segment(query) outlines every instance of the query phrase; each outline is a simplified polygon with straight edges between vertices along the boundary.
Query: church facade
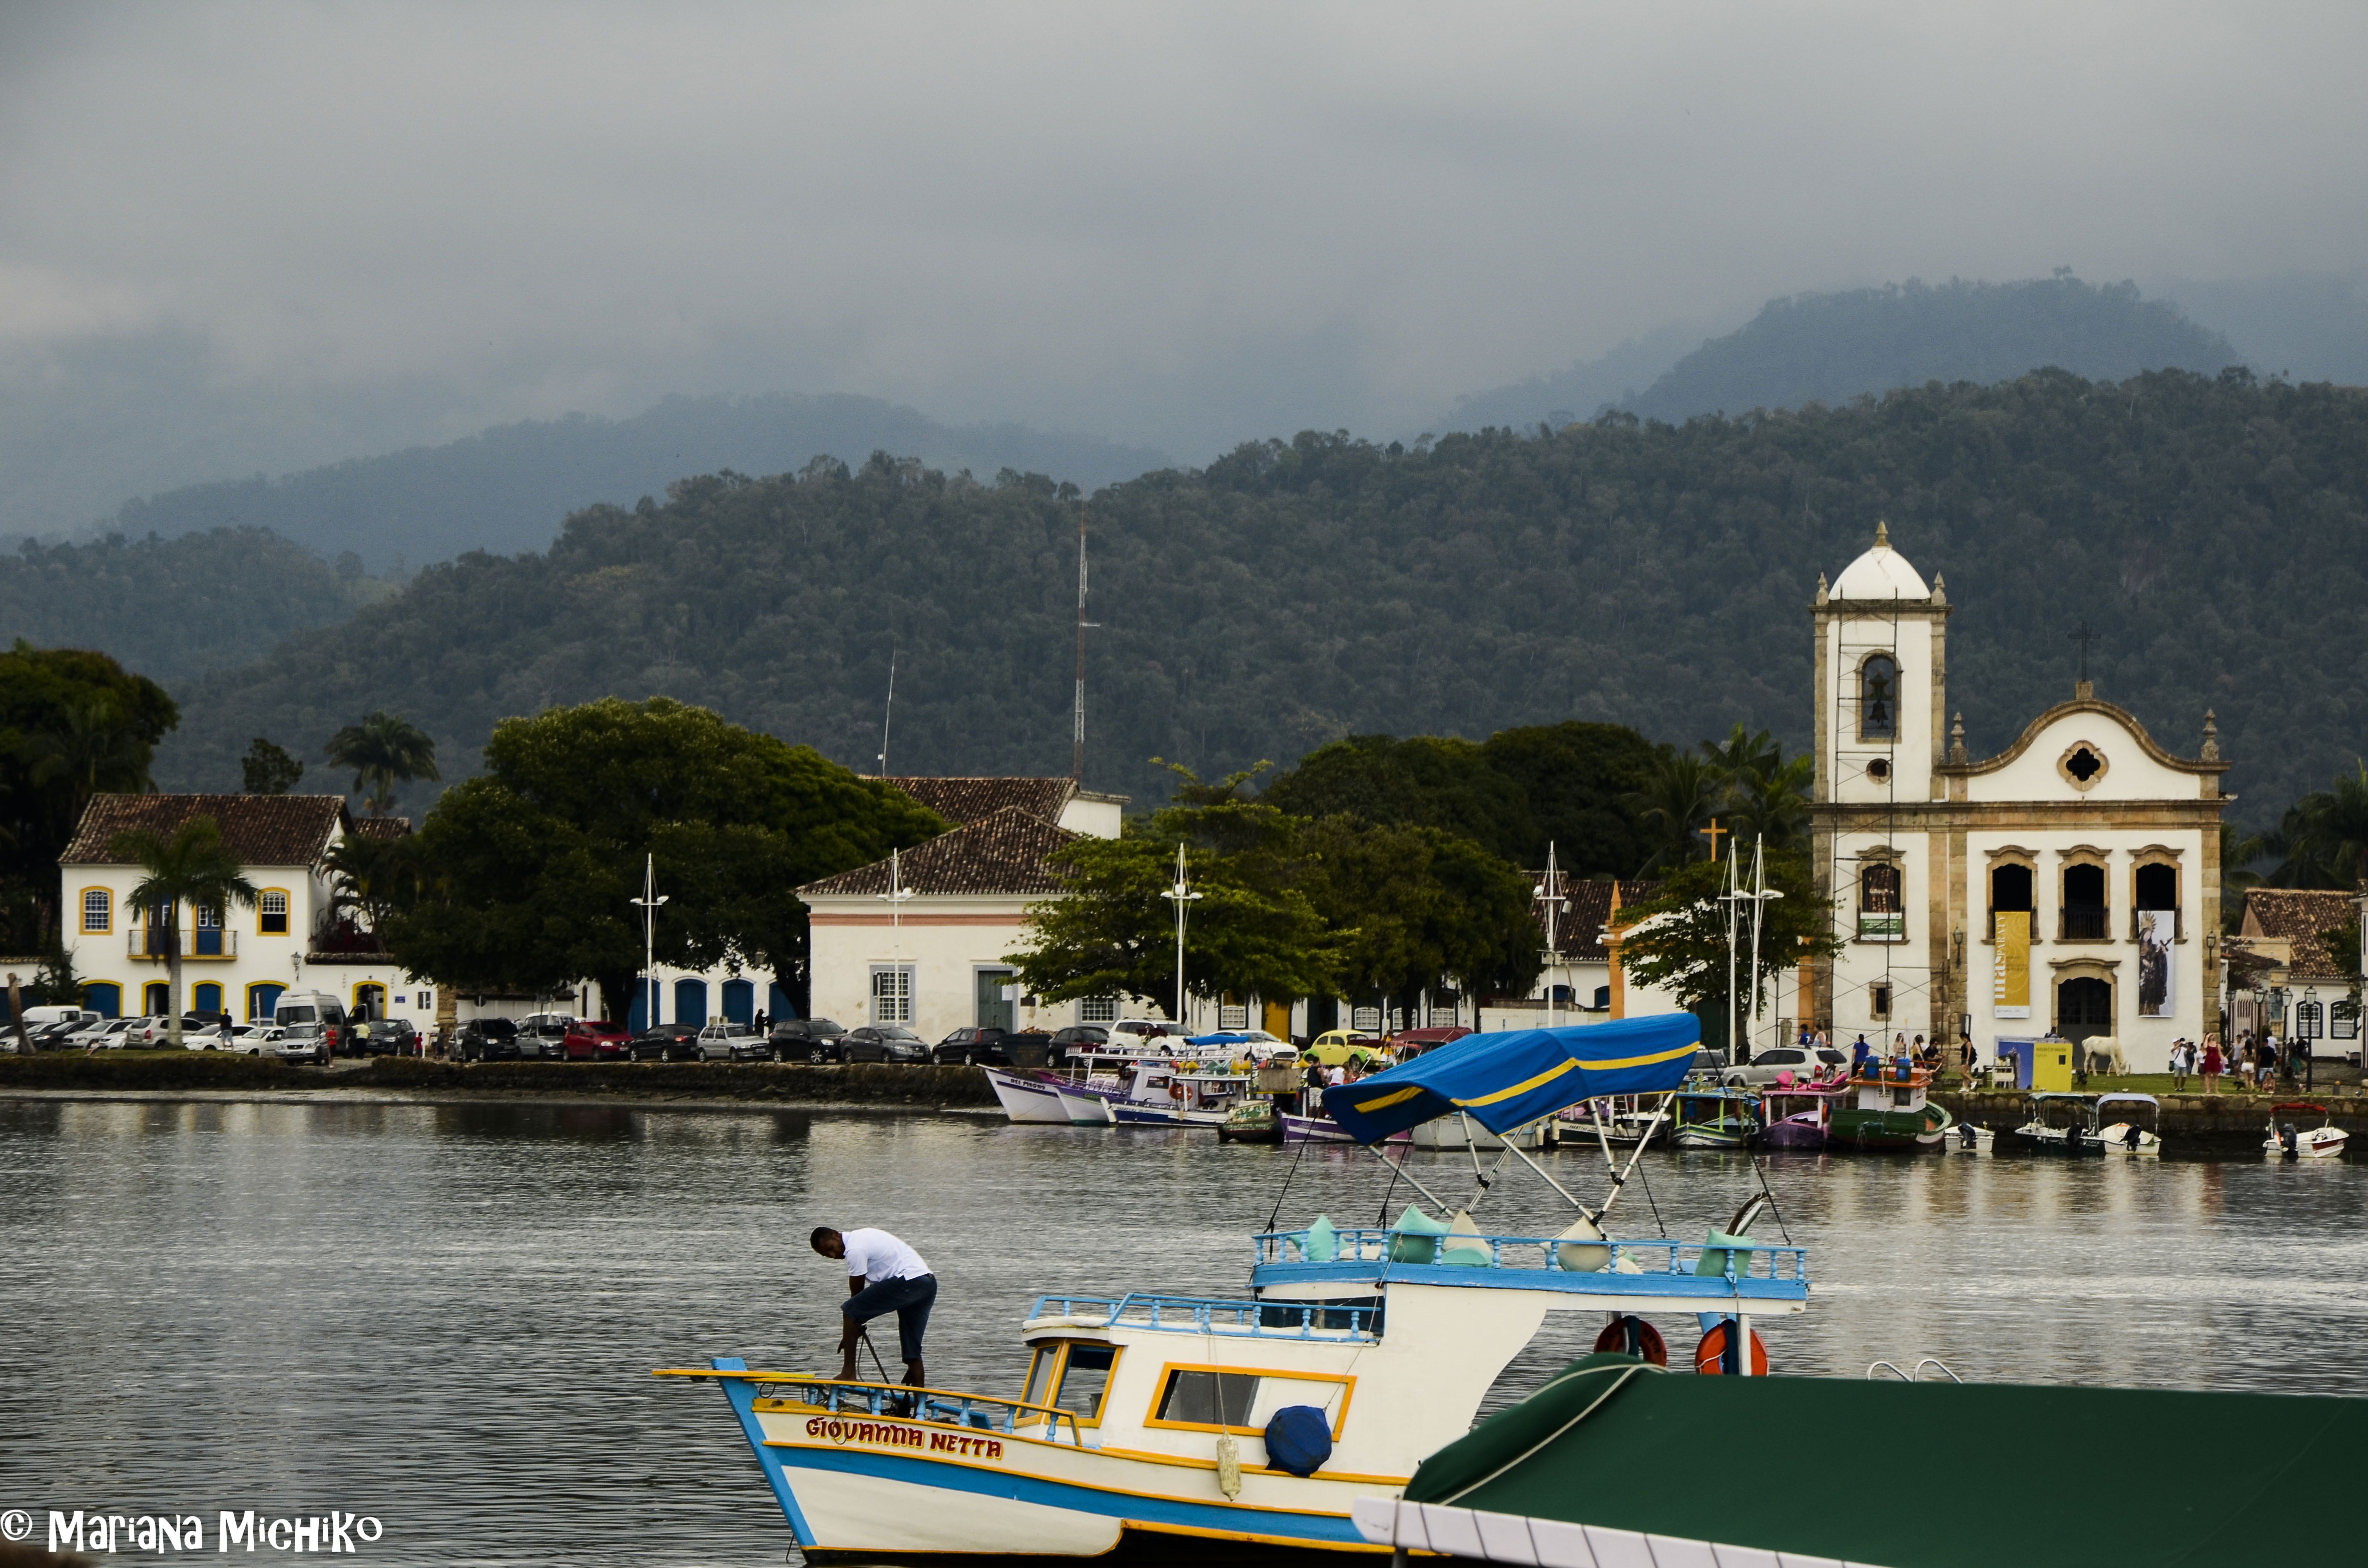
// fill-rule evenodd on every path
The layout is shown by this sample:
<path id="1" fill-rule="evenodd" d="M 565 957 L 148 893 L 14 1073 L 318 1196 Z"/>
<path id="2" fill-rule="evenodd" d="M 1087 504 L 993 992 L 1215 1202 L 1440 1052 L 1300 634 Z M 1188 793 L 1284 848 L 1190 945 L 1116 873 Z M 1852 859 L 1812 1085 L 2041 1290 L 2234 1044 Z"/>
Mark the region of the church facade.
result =
<path id="1" fill-rule="evenodd" d="M 2135 718 L 2078 681 L 2071 699 L 2035 717 L 2005 752 L 1975 760 L 1946 698 L 1946 626 L 1951 608 L 1940 577 L 1928 585 L 1878 527 L 1875 544 L 1816 595 L 1813 858 L 1819 893 L 1833 899 L 1840 954 L 1814 965 L 1804 1008 L 1841 1043 L 1921 1035 L 1951 1048 L 1969 1034 L 1987 1061 L 2007 1041 L 2116 1037 L 2136 1072 L 2164 1071 L 2172 1041 L 2218 1029 L 2221 760 L 2208 711 L 2199 756 L 2183 758 L 2161 747 Z"/>

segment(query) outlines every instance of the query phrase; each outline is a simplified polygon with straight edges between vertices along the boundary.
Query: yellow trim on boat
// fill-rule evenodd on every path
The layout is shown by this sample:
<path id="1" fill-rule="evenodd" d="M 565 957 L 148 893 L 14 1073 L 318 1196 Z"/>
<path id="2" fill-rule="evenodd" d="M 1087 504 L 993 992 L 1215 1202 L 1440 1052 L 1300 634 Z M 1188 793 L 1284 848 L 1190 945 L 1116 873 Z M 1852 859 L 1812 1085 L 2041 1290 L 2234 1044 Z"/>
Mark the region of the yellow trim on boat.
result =
<path id="1" fill-rule="evenodd" d="M 1217 1470 L 1216 1461 L 1121 1448 L 1101 1447 L 1082 1450 L 1139 1461 L 1209 1471 Z M 1293 1477 L 1297 1479 L 1318 1479 L 1353 1484 L 1367 1484 L 1402 1487 L 1410 1483 L 1411 1476 L 1391 1476 L 1326 1471 L 1318 1477 Z M 1270 1467 L 1244 1464 L 1240 1468 L 1243 1474 L 1290 1475 L 1293 1473 Z"/>
<path id="2" fill-rule="evenodd" d="M 889 1449 L 862 1449 L 856 1451 L 911 1459 L 916 1463 L 970 1469 L 1000 1475 L 1024 1473 L 1031 1479 L 1114 1495 L 1164 1502 L 1189 1502 L 1198 1506 L 1235 1508 L 1255 1514 L 1288 1515 L 1337 1519 L 1350 1518 L 1349 1512 L 1312 1507 L 1263 1506 L 1205 1498 L 1178 1498 L 1175 1494 L 1106 1484 L 1039 1471 L 1013 1472 L 1008 1467 L 936 1456 L 923 1458 Z M 767 1437 L 764 1447 L 805 1451 L 837 1453 L 848 1451 L 843 1445 Z M 1090 1455 L 1107 1451 L 1097 1449 L 1066 1450 L 1066 1445 L 1037 1445 Z M 1244 1473 L 1284 1474 L 1269 1470 L 1244 1467 Z M 1346 1483 L 1346 1477 L 1323 1478 Z"/>
<path id="3" fill-rule="evenodd" d="M 1122 1518 L 1121 1528 L 1213 1540 L 1281 1545 L 1315 1551 L 1334 1551 L 1347 1552 L 1386 1553 L 1395 1550 L 1389 1546 L 1362 1541 L 1352 1542 L 1310 1541 L 1303 1538 L 1274 1536 L 1257 1532 L 1219 1530 L 1206 1528 Z M 1409 1555 L 1446 1555 L 1413 1551 Z"/>

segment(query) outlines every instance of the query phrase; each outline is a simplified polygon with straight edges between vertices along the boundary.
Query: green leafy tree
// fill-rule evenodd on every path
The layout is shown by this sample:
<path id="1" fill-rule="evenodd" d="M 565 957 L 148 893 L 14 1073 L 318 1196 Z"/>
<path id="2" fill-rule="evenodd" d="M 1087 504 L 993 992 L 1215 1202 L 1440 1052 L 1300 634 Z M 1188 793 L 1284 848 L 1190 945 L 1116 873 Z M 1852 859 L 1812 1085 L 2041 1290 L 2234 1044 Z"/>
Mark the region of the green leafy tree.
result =
<path id="1" fill-rule="evenodd" d="M 596 980 L 609 1008 L 622 1008 L 643 962 L 643 925 L 630 899 L 642 892 L 644 856 L 654 856 L 658 889 L 669 898 L 655 925 L 657 959 L 690 969 L 729 963 L 771 968 L 793 992 L 803 988 L 806 923 L 795 886 L 878 859 L 945 831 L 946 823 L 883 782 L 860 778 L 814 752 L 726 722 L 712 711 L 655 697 L 639 704 L 612 699 L 501 722 L 484 751 L 484 772 L 445 792 L 404 856 L 418 891 L 393 899 L 382 918 L 391 950 L 408 970 L 452 984 L 541 989 Z"/>
<path id="2" fill-rule="evenodd" d="M 1716 814 L 1735 832 L 1736 844 L 1749 844 L 1756 836 L 1770 850 L 1806 851 L 1810 821 L 1809 793 L 1814 782 L 1814 760 L 1804 754 L 1786 760 L 1781 744 L 1766 730 L 1747 735 L 1744 726 L 1736 723 L 1725 744 L 1702 743 L 1701 748 L 1716 783 Z"/>
<path id="3" fill-rule="evenodd" d="M 1471 841 L 1428 827 L 1371 827 L 1346 817 L 1332 817 L 1301 826 L 1295 846 L 1308 867 L 1303 880 L 1320 914 L 1342 940 L 1338 983 L 1351 999 L 1403 1006 L 1452 984 L 1476 995 L 1526 994 L 1541 971 L 1542 939 L 1531 909 L 1532 885 L 1519 869 Z"/>
<path id="4" fill-rule="evenodd" d="M 1631 983 L 1668 989 L 1691 1010 L 1708 1016 L 1726 1017 L 1730 947 L 1725 903 L 1728 869 L 1725 857 L 1690 862 L 1667 874 L 1655 898 L 1622 909 L 1622 968 Z M 1739 1017 L 1771 974 L 1839 952 L 1843 945 L 1832 931 L 1832 901 L 1818 897 L 1804 858 L 1770 853 L 1766 863 L 1768 886 L 1784 896 L 1766 903 L 1755 977 L 1748 937 L 1736 946 L 1736 1010 Z"/>
<path id="5" fill-rule="evenodd" d="M 405 720 L 381 709 L 336 733 L 326 746 L 326 757 L 333 765 L 355 770 L 354 792 L 366 792 L 366 806 L 372 815 L 383 816 L 393 810 L 398 784 L 422 779 L 440 781 L 433 738 Z"/>
<path id="6" fill-rule="evenodd" d="M 1638 874 L 1656 869 L 1674 869 L 1709 855 L 1709 842 L 1699 835 L 1716 812 L 1725 780 L 1713 764 L 1700 756 L 1677 752 L 1659 760 L 1644 788 L 1630 797 L 1630 803 L 1650 833 L 1649 853 L 1638 869 Z"/>
<path id="7" fill-rule="evenodd" d="M 21 640 L 0 654 L 0 949 L 19 953 L 47 952 L 57 945 L 57 862 L 92 792 L 148 790 L 154 748 L 179 720 L 176 702 L 156 683 L 128 672 L 104 653 L 71 649 L 36 649 Z"/>
<path id="8" fill-rule="evenodd" d="M 226 913 L 231 906 L 254 907 L 259 894 L 222 837 L 214 817 L 201 813 L 191 816 L 167 836 L 142 828 L 118 834 L 110 842 L 108 853 L 115 860 L 138 866 L 142 876 L 127 895 L 131 907 L 147 912 L 152 946 L 161 943 L 166 955 L 170 995 L 167 1009 L 169 1044 L 181 1047 L 182 949 L 178 911 L 183 903 Z"/>
<path id="9" fill-rule="evenodd" d="M 284 795 L 290 792 L 302 777 L 304 767 L 301 760 L 266 737 L 256 735 L 241 762 L 245 793 L 258 795 Z"/>

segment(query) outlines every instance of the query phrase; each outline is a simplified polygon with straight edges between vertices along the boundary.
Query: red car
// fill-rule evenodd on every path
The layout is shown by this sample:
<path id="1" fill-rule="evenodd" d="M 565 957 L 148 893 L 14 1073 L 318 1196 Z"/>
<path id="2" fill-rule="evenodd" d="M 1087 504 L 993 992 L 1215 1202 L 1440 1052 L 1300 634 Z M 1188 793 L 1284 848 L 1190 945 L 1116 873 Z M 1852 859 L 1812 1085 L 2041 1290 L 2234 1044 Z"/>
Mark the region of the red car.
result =
<path id="1" fill-rule="evenodd" d="M 579 1019 L 571 1026 L 563 1037 L 562 1044 L 564 1059 L 571 1062 L 619 1060 L 624 1056 L 628 1034 L 622 1025 L 602 1020 Z"/>

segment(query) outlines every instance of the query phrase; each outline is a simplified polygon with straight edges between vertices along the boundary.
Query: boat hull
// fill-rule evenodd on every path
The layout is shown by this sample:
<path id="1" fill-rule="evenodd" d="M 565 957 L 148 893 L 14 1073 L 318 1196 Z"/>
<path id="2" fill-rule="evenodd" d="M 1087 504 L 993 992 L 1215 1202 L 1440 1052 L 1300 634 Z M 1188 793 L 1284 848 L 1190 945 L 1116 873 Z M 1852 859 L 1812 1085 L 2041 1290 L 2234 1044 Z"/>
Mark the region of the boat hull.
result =
<path id="1" fill-rule="evenodd" d="M 1834 1111 L 1828 1146 L 1883 1151 L 1914 1151 L 1941 1148 L 1955 1119 L 1942 1107 L 1928 1104 L 1914 1110 L 1889 1110 L 1871 1111 L 1852 1107 L 1838 1107 Z"/>
<path id="2" fill-rule="evenodd" d="M 1115 1124 L 1116 1119 L 1110 1103 L 1100 1096 L 1060 1088 L 1055 1090 L 1055 1097 L 1064 1114 L 1065 1119 L 1073 1125 L 1088 1126 L 1108 1126 Z"/>
<path id="3" fill-rule="evenodd" d="M 1349 1517 L 1357 1497 L 1388 1497 L 1404 1487 L 1403 1478 L 1304 1478 L 1246 1465 L 1235 1498 L 1220 1492 L 1215 1466 L 1161 1456 L 1116 1454 L 1002 1432 L 973 1432 L 936 1423 L 757 1408 L 753 1383 L 726 1377 L 723 1384 L 801 1548 L 812 1562 L 940 1562 L 951 1555 L 1057 1561 L 1105 1556 L 1127 1545 L 1129 1557 L 1207 1559 L 1213 1542 L 1242 1543 L 1303 1555 L 1371 1552 Z"/>
<path id="4" fill-rule="evenodd" d="M 1827 1141 L 1826 1130 L 1815 1118 L 1804 1119 L 1788 1119 L 1777 1120 L 1766 1128 L 1761 1136 L 1762 1145 L 1775 1149 L 1805 1150 L 1824 1149 Z"/>
<path id="5" fill-rule="evenodd" d="M 1019 1074 L 987 1069 L 985 1074 L 1008 1119 L 1015 1123 L 1068 1124 L 1070 1117 L 1050 1082 Z"/>

